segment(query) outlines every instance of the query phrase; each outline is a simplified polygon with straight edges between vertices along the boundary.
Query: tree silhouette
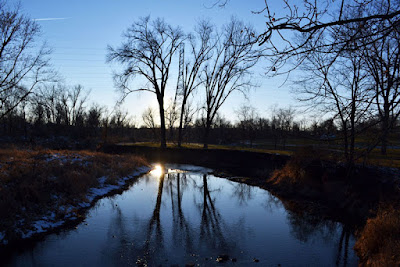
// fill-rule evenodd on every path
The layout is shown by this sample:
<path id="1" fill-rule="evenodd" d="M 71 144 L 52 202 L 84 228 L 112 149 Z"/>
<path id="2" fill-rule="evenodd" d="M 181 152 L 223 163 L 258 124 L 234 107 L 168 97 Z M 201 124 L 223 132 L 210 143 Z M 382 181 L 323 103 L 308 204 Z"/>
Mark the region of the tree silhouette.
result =
<path id="1" fill-rule="evenodd" d="M 203 139 L 204 148 L 208 148 L 208 141 L 210 129 L 219 110 L 226 100 L 233 92 L 238 91 L 244 93 L 249 86 L 254 85 L 248 78 L 251 70 L 255 65 L 262 54 L 262 50 L 256 47 L 254 30 L 249 27 L 246 27 L 242 21 L 232 18 L 230 22 L 226 25 L 222 34 L 217 35 L 217 43 L 213 51 L 213 56 L 207 63 L 203 71 L 203 78 L 205 93 L 205 131 Z"/>
<path id="2" fill-rule="evenodd" d="M 45 44 L 38 44 L 37 39 L 40 33 L 40 27 L 34 20 L 23 14 L 19 5 L 12 8 L 8 5 L 6 1 L 0 0 L 0 102 L 0 119 L 12 111 L 18 106 L 42 83 L 51 79 L 55 76 L 49 68 L 49 57 L 50 51 Z"/>
<path id="3" fill-rule="evenodd" d="M 117 61 L 125 67 L 123 72 L 114 75 L 114 80 L 116 84 L 121 90 L 124 99 L 129 93 L 140 91 L 146 91 L 154 93 L 156 96 L 159 108 L 161 129 L 161 147 L 166 148 L 166 133 L 164 103 L 164 98 L 170 71 L 173 56 L 181 43 L 183 39 L 183 33 L 179 27 L 175 28 L 168 24 L 162 19 L 159 18 L 151 22 L 149 16 L 139 20 L 129 27 L 124 36 L 125 40 L 119 48 L 108 47 L 109 52 L 107 58 L 108 62 Z M 132 88 L 130 81 L 138 76 L 147 80 L 144 86 L 138 88 L 136 87 Z"/>

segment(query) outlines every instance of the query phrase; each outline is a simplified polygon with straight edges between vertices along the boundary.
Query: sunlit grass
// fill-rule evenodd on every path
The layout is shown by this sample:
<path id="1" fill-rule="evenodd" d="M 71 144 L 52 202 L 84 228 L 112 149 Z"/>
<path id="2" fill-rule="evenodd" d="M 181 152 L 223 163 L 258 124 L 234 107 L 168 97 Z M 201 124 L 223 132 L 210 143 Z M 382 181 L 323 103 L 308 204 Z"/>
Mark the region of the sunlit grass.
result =
<path id="1" fill-rule="evenodd" d="M 393 148 L 387 149 L 386 155 L 382 155 L 381 152 L 380 148 L 374 148 L 366 157 L 362 157 L 358 159 L 358 163 L 364 163 L 368 165 L 381 166 L 396 168 L 400 168 L 400 149 L 391 149 Z M 357 149 L 356 148 L 356 153 L 361 153 L 362 151 L 363 150 Z"/>
<path id="2" fill-rule="evenodd" d="M 207 148 L 211 149 L 232 150 L 256 152 L 274 154 L 288 155 L 292 155 L 294 153 L 293 151 L 283 150 L 264 149 L 260 148 L 251 148 L 242 146 L 238 146 L 220 145 L 210 144 Z M 153 147 L 156 148 L 160 147 L 160 143 L 156 142 L 138 142 L 136 143 L 120 143 L 120 145 L 133 146 Z M 186 143 L 181 145 L 183 148 L 194 149 L 203 149 L 203 144 L 197 143 Z M 178 148 L 177 144 L 173 143 L 167 143 L 167 147 L 172 148 Z"/>

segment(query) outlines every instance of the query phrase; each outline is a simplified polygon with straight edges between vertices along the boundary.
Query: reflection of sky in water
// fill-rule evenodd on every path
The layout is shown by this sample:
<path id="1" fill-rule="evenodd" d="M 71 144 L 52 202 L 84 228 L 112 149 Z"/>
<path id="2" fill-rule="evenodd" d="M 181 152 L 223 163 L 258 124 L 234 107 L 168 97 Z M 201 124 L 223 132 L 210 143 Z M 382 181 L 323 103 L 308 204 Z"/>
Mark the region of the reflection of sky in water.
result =
<path id="1" fill-rule="evenodd" d="M 258 264 L 253 262 L 254 258 L 260 259 L 259 266 L 283 264 L 281 266 L 333 266 L 337 261 L 342 265 L 345 257 L 350 265 L 355 265 L 357 260 L 352 249 L 355 239 L 345 232 L 340 224 L 305 216 L 301 217 L 286 211 L 282 203 L 266 191 L 258 188 L 207 175 L 210 170 L 192 166 L 156 166 L 150 174 L 142 177 L 128 190 L 122 194 L 100 200 L 94 208 L 90 210 L 87 220 L 76 229 L 57 235 L 51 235 L 31 249 L 23 252 L 19 256 L 13 255 L 12 265 L 28 266 L 35 265 L 70 265 L 103 266 L 136 265 L 137 261 L 146 262 L 151 266 L 160 264 L 167 266 L 174 264 L 184 265 L 191 262 L 203 265 L 214 265 L 216 257 L 222 253 L 237 259 L 236 265 Z M 348 250 L 344 250 L 347 239 Z"/>

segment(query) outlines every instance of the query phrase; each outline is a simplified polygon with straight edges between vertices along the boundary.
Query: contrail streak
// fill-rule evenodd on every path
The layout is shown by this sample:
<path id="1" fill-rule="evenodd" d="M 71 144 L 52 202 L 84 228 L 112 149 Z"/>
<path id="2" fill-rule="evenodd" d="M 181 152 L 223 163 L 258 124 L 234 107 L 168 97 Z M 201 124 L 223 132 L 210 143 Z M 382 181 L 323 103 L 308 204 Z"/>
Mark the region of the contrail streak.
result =
<path id="1" fill-rule="evenodd" d="M 71 19 L 68 17 L 64 18 L 42 18 L 34 19 L 34 21 L 51 21 L 58 20 L 62 20 Z"/>

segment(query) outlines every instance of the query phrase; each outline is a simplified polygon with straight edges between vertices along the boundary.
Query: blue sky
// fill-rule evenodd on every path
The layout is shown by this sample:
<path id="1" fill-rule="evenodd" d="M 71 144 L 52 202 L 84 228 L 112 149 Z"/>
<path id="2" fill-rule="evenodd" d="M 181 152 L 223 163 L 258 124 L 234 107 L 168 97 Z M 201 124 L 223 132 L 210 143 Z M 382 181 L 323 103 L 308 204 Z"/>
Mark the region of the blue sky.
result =
<path id="1" fill-rule="evenodd" d="M 94 102 L 108 106 L 110 111 L 118 97 L 112 81 L 112 70 L 118 67 L 105 62 L 107 45 L 118 46 L 122 41 L 122 33 L 135 21 L 140 17 L 151 15 L 152 18 L 161 17 L 171 24 L 181 26 L 185 32 L 191 31 L 199 19 L 209 19 L 218 26 L 223 25 L 233 16 L 250 23 L 259 31 L 263 30 L 264 20 L 263 15 L 256 15 L 251 13 L 263 8 L 264 0 L 232 0 L 223 8 L 216 7 L 210 8 L 215 0 L 149 0 L 145 1 L 127 0 L 104 1 L 80 0 L 59 1 L 49 0 L 21 0 L 23 11 L 40 24 L 42 29 L 42 36 L 53 50 L 52 61 L 54 67 L 64 78 L 66 83 L 71 85 L 80 84 L 91 91 L 90 99 Z M 263 116 L 269 116 L 270 107 L 276 104 L 282 107 L 296 104 L 289 92 L 289 82 L 281 87 L 283 77 L 273 78 L 266 78 L 261 65 L 254 74 L 254 80 L 258 81 L 260 87 L 251 91 L 247 101 L 239 94 L 234 94 L 224 105 L 221 112 L 226 118 L 234 121 L 236 116 L 234 112 L 242 103 L 251 104 Z M 156 100 L 155 95 L 148 93 L 134 93 L 127 98 L 123 107 L 140 122 L 141 115 L 144 109 L 149 106 L 156 108 Z M 171 76 L 170 89 L 171 97 L 176 84 L 176 77 Z M 273 1 L 275 8 L 279 9 L 279 1 Z M 197 95 L 201 97 L 201 91 Z"/>

